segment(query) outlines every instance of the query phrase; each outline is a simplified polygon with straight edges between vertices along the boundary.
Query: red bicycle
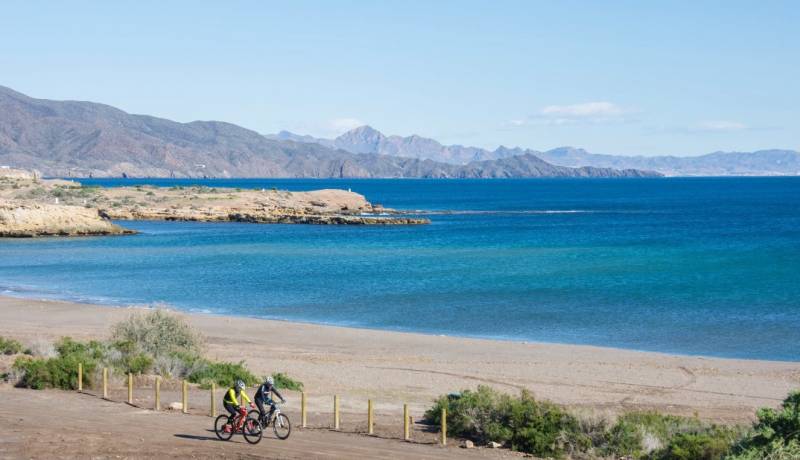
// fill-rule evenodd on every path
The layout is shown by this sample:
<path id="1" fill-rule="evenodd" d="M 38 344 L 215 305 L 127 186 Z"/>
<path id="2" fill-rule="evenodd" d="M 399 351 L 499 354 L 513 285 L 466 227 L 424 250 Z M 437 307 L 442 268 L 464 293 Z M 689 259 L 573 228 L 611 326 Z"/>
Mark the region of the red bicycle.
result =
<path id="1" fill-rule="evenodd" d="M 230 416 L 224 414 L 217 417 L 214 424 L 214 430 L 217 437 L 221 440 L 227 441 L 231 439 L 235 433 L 241 432 L 248 443 L 253 444 L 260 442 L 263 436 L 263 431 L 260 423 L 258 419 L 248 415 L 246 408 L 240 407 L 237 415 L 231 420 Z"/>

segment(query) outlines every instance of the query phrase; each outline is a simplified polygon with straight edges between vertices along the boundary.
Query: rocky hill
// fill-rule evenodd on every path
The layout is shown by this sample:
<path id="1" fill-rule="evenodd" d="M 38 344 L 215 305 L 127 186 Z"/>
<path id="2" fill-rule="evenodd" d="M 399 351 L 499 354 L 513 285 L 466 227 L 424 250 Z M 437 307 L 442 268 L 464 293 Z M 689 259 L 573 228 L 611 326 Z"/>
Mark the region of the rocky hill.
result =
<path id="1" fill-rule="evenodd" d="M 800 153 L 789 150 L 765 150 L 753 152 L 719 152 L 698 156 L 631 156 L 594 154 L 582 149 L 566 147 L 543 151 L 501 146 L 494 150 L 456 145 L 443 145 L 434 140 L 415 135 L 404 137 L 393 135 L 387 136 L 369 126 L 363 126 L 349 131 L 334 139 L 324 139 L 282 131 L 269 138 L 334 147 L 351 152 L 425 159 L 444 163 L 462 165 L 475 161 L 501 160 L 521 156 L 536 157 L 553 165 L 575 168 L 581 167 L 619 169 L 635 169 L 647 171 L 655 171 L 668 176 L 701 176 L 758 175 L 800 175 Z"/>
<path id="2" fill-rule="evenodd" d="M 110 106 L 90 102 L 45 100 L 33 98 L 0 86 L 0 165 L 39 170 L 45 176 L 67 177 L 108 176 L 153 177 L 305 177 L 309 178 L 370 177 L 604 177 L 637 177 L 658 175 L 640 171 L 614 171 L 604 168 L 572 169 L 550 165 L 533 155 L 525 155 L 507 163 L 472 162 L 465 165 L 374 153 L 366 149 L 353 153 L 340 148 L 291 139 L 270 138 L 233 124 L 215 121 L 199 121 L 184 123 L 143 115 L 133 115 Z"/>
<path id="3" fill-rule="evenodd" d="M 782 175 L 800 175 L 800 153 L 796 151 L 775 149 L 750 152 L 716 152 L 704 155 L 687 157 L 669 156 L 627 156 L 596 154 L 590 153 L 582 149 L 565 147 L 544 152 L 539 152 L 538 156 L 551 163 L 571 167 L 589 165 L 597 167 L 616 168 L 640 168 L 657 171 L 669 176 L 759 176 Z"/>

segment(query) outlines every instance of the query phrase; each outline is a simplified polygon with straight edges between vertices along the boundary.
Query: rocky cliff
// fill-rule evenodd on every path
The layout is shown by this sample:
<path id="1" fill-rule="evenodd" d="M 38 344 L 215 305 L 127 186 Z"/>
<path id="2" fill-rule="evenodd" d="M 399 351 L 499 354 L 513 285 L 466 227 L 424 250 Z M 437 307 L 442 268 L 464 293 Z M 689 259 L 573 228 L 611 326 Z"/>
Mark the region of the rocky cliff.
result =
<path id="1" fill-rule="evenodd" d="M 112 224 L 110 220 L 161 220 L 312 224 L 333 225 L 413 225 L 430 223 L 427 219 L 401 215 L 396 211 L 372 204 L 359 194 L 342 190 L 323 190 L 304 192 L 293 192 L 278 190 L 247 190 L 201 187 L 173 187 L 169 188 L 146 186 L 112 188 L 86 187 L 77 182 L 61 180 L 41 180 L 29 177 L 0 177 L 0 237 L 12 237 L 58 235 L 97 235 L 130 233 L 119 226 Z"/>

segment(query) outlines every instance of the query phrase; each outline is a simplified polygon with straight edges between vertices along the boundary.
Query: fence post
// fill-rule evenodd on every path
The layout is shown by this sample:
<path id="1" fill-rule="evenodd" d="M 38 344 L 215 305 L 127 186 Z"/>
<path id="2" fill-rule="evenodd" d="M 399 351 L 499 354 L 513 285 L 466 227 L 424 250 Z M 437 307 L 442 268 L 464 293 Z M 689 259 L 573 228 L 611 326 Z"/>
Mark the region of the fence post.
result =
<path id="1" fill-rule="evenodd" d="M 447 441 L 447 409 L 443 406 L 441 414 L 441 445 L 446 447 Z"/>
<path id="2" fill-rule="evenodd" d="M 211 398 L 210 405 L 210 414 L 212 418 L 216 417 L 215 395 L 215 383 L 211 382 L 211 390 L 210 394 Z"/>
<path id="3" fill-rule="evenodd" d="M 103 371 L 103 399 L 108 399 L 108 368 L 104 366 Z"/>
<path id="4" fill-rule="evenodd" d="M 128 373 L 128 403 L 129 405 L 133 405 L 133 377 L 132 373 Z"/>
<path id="5" fill-rule="evenodd" d="M 182 412 L 185 414 L 189 413 L 188 412 L 188 382 L 184 379 L 182 383 Z"/>
<path id="6" fill-rule="evenodd" d="M 374 434 L 374 429 L 373 408 L 373 404 L 372 399 L 368 400 L 368 434 L 370 435 Z"/>
<path id="7" fill-rule="evenodd" d="M 334 399 L 334 429 L 339 431 L 340 425 L 339 402 L 339 396 L 335 394 Z"/>
<path id="8" fill-rule="evenodd" d="M 82 392 L 83 388 L 83 367 L 82 363 L 78 363 L 78 377 L 77 382 L 78 388 L 78 392 Z"/>
<path id="9" fill-rule="evenodd" d="M 306 428 L 307 424 L 307 417 L 306 398 L 306 394 L 305 392 L 301 392 L 301 426 L 302 428 Z"/>
<path id="10" fill-rule="evenodd" d="M 159 411 L 160 409 L 160 377 L 156 375 L 155 384 L 155 395 L 154 410 Z"/>
<path id="11" fill-rule="evenodd" d="M 404 430 L 404 440 L 407 441 L 410 439 L 410 431 L 409 420 L 408 405 L 404 404 L 403 408 Z"/>

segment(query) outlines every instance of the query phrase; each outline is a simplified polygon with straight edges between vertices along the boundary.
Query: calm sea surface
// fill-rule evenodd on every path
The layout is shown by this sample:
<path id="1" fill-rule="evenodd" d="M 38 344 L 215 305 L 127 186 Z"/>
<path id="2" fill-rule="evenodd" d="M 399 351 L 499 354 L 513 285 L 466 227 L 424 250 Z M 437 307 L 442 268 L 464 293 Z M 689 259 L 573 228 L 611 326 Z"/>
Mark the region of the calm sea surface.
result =
<path id="1" fill-rule="evenodd" d="M 290 189 L 349 188 L 384 206 L 429 213 L 430 226 L 388 227 L 269 225 L 227 223 L 123 222 L 142 234 L 126 237 L 14 240 L 0 239 L 0 294 L 115 304 L 143 304 L 163 302 L 180 309 L 427 333 L 598 345 L 678 353 L 800 361 L 800 178 L 694 178 L 690 179 L 558 180 L 87 180 L 82 182 L 108 186 L 144 183 Z"/>

